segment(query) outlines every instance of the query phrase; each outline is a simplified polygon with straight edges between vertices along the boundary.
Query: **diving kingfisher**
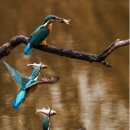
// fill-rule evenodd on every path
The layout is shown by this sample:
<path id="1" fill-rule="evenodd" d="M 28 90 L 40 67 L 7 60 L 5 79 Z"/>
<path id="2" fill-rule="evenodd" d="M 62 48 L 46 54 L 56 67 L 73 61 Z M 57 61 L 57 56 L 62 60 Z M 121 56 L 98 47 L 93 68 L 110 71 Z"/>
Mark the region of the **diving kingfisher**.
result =
<path id="1" fill-rule="evenodd" d="M 56 111 L 55 111 L 50 108 L 46 109 L 47 108 L 43 108 L 41 109 L 36 109 L 36 113 L 39 112 L 40 112 L 44 115 L 42 116 L 45 116 L 45 118 L 43 118 L 42 122 L 42 126 L 43 130 L 51 130 L 50 125 L 50 116 L 57 114 L 56 113 Z"/>
<path id="2" fill-rule="evenodd" d="M 46 40 L 46 39 L 48 36 L 52 28 L 52 24 L 56 22 L 65 23 L 65 24 L 69 24 L 70 20 L 71 19 L 66 19 L 58 17 L 54 15 L 49 15 L 46 17 L 45 18 L 40 25 L 40 26 L 37 27 L 35 31 L 34 31 L 29 39 L 29 40 L 26 47 L 23 51 L 25 55 L 30 55 L 32 52 L 32 47 L 34 47 L 40 44 L 45 45 L 47 45 Z"/>
<path id="3" fill-rule="evenodd" d="M 12 77 L 15 81 L 20 87 L 19 91 L 18 91 L 15 99 L 13 100 L 12 105 L 13 108 L 16 109 L 20 108 L 21 105 L 30 94 L 35 90 L 36 90 L 37 86 L 37 84 L 49 84 L 58 82 L 59 78 L 55 76 L 51 76 L 50 78 L 43 78 L 40 80 L 38 80 L 38 77 L 41 69 L 46 69 L 47 67 L 48 66 L 40 63 L 40 64 L 33 63 L 35 64 L 27 64 L 27 66 L 31 66 L 35 68 L 34 69 L 30 77 L 29 78 L 25 77 L 19 72 L 15 69 L 13 68 L 8 64 L 4 61 L 3 62 L 4 64 L 11 74 Z"/>

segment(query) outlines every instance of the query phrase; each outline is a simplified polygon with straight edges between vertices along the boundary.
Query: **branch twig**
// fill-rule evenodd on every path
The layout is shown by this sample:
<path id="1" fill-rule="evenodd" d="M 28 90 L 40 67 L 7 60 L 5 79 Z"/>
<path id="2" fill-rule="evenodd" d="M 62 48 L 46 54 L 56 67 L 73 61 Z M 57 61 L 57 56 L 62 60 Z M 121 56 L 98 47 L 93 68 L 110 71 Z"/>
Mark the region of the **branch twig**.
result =
<path id="1" fill-rule="evenodd" d="M 50 53 L 57 54 L 55 55 L 63 56 L 75 59 L 83 60 L 91 62 L 98 62 L 103 64 L 108 67 L 111 67 L 111 65 L 107 62 L 105 60 L 114 50 L 118 48 L 123 46 L 128 45 L 130 44 L 130 39 L 126 40 L 119 41 L 121 40 L 118 39 L 114 42 L 107 48 L 101 53 L 99 55 L 95 54 L 90 54 L 79 52 L 72 50 L 67 50 L 58 48 L 51 46 L 47 46 L 39 45 L 36 47 L 35 47 L 36 49 Z M 22 43 L 27 44 L 28 40 L 28 37 L 27 37 L 20 35 L 21 36 L 16 36 L 13 38 L 8 42 L 1 46 L 0 51 L 0 59 L 9 54 L 11 50 L 17 46 Z"/>

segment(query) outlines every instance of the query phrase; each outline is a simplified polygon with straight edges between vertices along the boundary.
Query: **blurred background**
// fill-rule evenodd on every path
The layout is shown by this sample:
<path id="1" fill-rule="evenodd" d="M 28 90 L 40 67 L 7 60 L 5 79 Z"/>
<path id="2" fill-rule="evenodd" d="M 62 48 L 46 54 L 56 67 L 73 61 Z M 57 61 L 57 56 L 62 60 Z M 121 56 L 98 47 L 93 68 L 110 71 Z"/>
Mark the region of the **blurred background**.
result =
<path id="1" fill-rule="evenodd" d="M 12 79 L 9 73 L 0 61 L 0 89 L 1 87 L 0 96 L 0 130 L 42 130 L 41 123 L 43 116 L 35 113 L 35 108 L 50 107 L 57 111 L 57 114 L 51 118 L 51 124 L 52 130 L 76 130 L 80 128 L 85 128 L 88 130 L 128 130 L 128 121 L 129 81 L 129 71 L 128 46 L 120 48 L 112 53 L 107 60 L 112 64 L 112 68 L 105 67 L 101 64 L 82 61 L 62 57 L 33 49 L 33 54 L 30 56 L 24 56 L 22 51 L 25 45 L 21 45 L 14 49 L 9 56 L 2 58 L 13 67 L 18 69 L 22 73 L 28 76 L 31 74 L 32 68 L 25 67 L 27 63 L 40 62 L 48 65 L 50 67 L 45 71 L 41 71 L 41 77 L 45 75 L 55 75 L 60 76 L 60 80 L 57 84 L 49 85 L 39 85 L 38 89 L 25 101 L 19 110 L 14 110 L 11 106 L 11 101 L 15 98 L 18 87 Z M 13 36 L 20 35 L 30 36 L 35 29 L 47 15 L 52 14 L 65 18 L 71 19 L 71 25 L 60 24 L 58 23 L 54 24 L 53 29 L 48 39 L 48 43 L 59 48 L 72 49 L 83 52 L 97 54 L 101 52 L 111 43 L 117 39 L 128 39 L 129 23 L 128 9 L 129 7 L 128 0 L 74 0 L 8 0 L 0 1 L 0 27 L 1 31 L 0 36 L 0 46 L 11 39 Z"/>

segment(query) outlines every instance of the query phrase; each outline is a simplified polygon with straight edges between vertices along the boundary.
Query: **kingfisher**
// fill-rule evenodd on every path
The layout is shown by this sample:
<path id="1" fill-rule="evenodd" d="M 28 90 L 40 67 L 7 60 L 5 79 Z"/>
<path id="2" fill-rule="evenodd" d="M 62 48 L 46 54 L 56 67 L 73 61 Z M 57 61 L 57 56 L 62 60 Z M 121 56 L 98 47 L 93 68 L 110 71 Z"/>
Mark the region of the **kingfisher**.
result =
<path id="1" fill-rule="evenodd" d="M 10 73 L 12 77 L 18 85 L 20 87 L 18 93 L 17 91 L 16 97 L 12 102 L 12 106 L 15 110 L 16 109 L 20 108 L 21 105 L 25 100 L 32 92 L 36 90 L 37 86 L 37 84 L 49 84 L 58 82 L 59 78 L 57 76 L 53 76 L 49 78 L 45 78 L 47 77 L 40 79 L 42 80 L 38 80 L 38 77 L 41 69 L 46 69 L 47 67 L 48 66 L 40 63 L 41 64 L 32 63 L 34 64 L 27 64 L 27 66 L 31 66 L 34 67 L 34 68 L 30 77 L 26 77 L 24 76 L 19 72 L 4 61 L 3 62 L 4 64 Z"/>
<path id="2" fill-rule="evenodd" d="M 70 23 L 70 19 L 67 19 L 61 18 L 57 16 L 53 15 L 49 15 L 47 16 L 46 16 L 44 20 L 42 22 L 36 29 L 32 34 L 30 37 L 28 42 L 27 45 L 23 51 L 25 55 L 30 55 L 32 52 L 32 47 L 34 47 L 40 44 L 45 45 L 47 45 L 46 39 L 51 31 L 52 29 L 52 24 L 56 22 L 58 22 L 68 24 Z"/>
<path id="3" fill-rule="evenodd" d="M 55 113 L 57 112 L 51 109 L 52 108 L 46 108 L 48 109 L 44 108 L 43 108 L 41 109 L 36 109 L 36 113 L 39 112 L 41 112 L 45 118 L 43 118 L 42 122 L 42 126 L 43 130 L 51 130 L 50 125 L 50 116 L 57 114 Z"/>

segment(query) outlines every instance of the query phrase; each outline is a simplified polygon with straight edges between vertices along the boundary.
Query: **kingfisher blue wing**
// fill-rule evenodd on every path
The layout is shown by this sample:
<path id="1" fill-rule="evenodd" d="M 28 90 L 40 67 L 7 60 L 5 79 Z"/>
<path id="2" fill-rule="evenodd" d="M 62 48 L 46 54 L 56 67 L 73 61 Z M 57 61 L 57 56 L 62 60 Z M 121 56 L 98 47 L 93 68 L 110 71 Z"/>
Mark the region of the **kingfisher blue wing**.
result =
<path id="1" fill-rule="evenodd" d="M 32 36 L 33 35 L 39 31 L 41 29 L 45 27 L 42 25 L 40 25 L 40 26 L 36 28 L 34 32 L 32 33 L 31 38 Z"/>
<path id="2" fill-rule="evenodd" d="M 31 80 L 35 80 L 38 76 L 40 71 L 40 67 L 35 67 L 30 77 L 28 78 Z"/>
<path id="3" fill-rule="evenodd" d="M 46 39 L 49 34 L 49 29 L 46 27 L 41 26 L 37 28 L 32 34 L 25 49 L 24 50 L 24 54 L 26 55 L 30 55 L 32 51 L 32 47 L 39 45 L 42 41 Z"/>
<path id="4" fill-rule="evenodd" d="M 39 83 L 38 82 L 38 81 L 31 80 L 21 89 L 27 89 Z"/>
<path id="5" fill-rule="evenodd" d="M 24 86 L 29 80 L 24 77 L 23 75 L 13 68 L 8 64 L 4 61 L 3 62 L 4 64 L 8 70 L 11 74 L 12 77 L 15 81 L 20 87 L 24 87 Z"/>
<path id="6" fill-rule="evenodd" d="M 44 39 L 46 39 L 49 34 L 49 29 L 46 27 L 40 26 L 42 27 L 38 27 L 31 36 L 30 40 L 28 41 L 30 42 L 32 46 L 36 46 L 40 44 Z"/>
<path id="7" fill-rule="evenodd" d="M 30 77 L 29 76 L 29 81 L 23 88 L 23 89 L 27 89 L 34 85 L 38 83 L 37 79 L 40 71 L 40 67 L 35 67 Z"/>

